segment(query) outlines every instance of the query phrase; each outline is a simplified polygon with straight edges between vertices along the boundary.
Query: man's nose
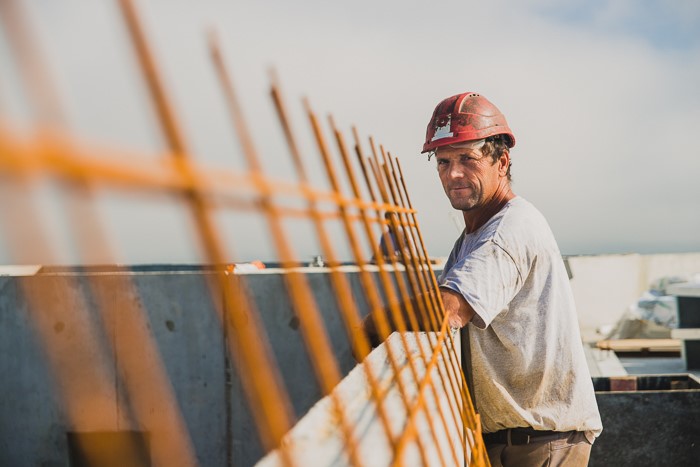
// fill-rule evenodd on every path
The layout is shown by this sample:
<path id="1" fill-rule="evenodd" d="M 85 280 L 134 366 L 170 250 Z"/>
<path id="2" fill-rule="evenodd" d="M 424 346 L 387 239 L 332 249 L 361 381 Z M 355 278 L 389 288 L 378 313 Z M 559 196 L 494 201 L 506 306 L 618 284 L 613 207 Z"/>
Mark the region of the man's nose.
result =
<path id="1" fill-rule="evenodd" d="M 464 177 L 464 171 L 460 164 L 454 164 L 454 163 L 449 166 L 448 170 L 448 174 L 450 178 L 460 178 Z"/>

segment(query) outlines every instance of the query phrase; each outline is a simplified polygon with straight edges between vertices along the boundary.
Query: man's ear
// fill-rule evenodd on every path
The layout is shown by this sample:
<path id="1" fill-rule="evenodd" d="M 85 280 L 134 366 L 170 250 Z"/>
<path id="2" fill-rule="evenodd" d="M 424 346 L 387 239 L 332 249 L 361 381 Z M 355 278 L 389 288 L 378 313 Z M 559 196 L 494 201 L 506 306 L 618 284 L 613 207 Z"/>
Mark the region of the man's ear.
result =
<path id="1" fill-rule="evenodd" d="M 499 167 L 499 175 L 506 176 L 510 162 L 510 156 L 508 151 L 503 151 L 498 161 Z"/>

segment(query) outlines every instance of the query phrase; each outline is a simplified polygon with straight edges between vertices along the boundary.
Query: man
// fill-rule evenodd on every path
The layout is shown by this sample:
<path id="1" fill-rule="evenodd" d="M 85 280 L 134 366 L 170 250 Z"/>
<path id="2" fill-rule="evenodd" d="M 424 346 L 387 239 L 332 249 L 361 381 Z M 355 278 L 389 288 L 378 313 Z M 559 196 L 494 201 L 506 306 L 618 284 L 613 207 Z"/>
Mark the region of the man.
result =
<path id="1" fill-rule="evenodd" d="M 399 263 L 402 259 L 401 252 L 401 243 L 403 242 L 404 253 L 409 256 L 411 249 L 410 239 L 400 225 L 394 230 L 394 224 L 399 222 L 398 215 L 394 212 L 386 212 L 384 216 L 387 227 L 380 238 L 379 250 L 385 263 L 390 263 L 395 261 Z M 374 254 L 371 261 L 374 264 L 378 262 Z M 401 236 L 401 241 L 398 240 Z"/>
<path id="2" fill-rule="evenodd" d="M 511 191 L 510 150 L 515 144 L 515 139 L 501 111 L 478 93 L 465 93 L 445 99 L 438 104 L 428 125 L 423 152 L 436 155 L 438 173 L 449 202 L 464 215 L 465 229 L 453 248 L 438 282 L 448 319 L 452 326 L 462 328 L 462 340 L 465 344 L 464 362 L 476 408 L 480 414 L 489 458 L 493 466 L 587 465 L 591 447 L 602 426 L 579 332 L 575 307 L 566 269 L 554 237 L 545 219 L 535 207 Z"/>
<path id="3" fill-rule="evenodd" d="M 453 247 L 438 282 L 449 325 L 461 329 L 464 368 L 476 409 L 481 417 L 484 439 L 492 466 L 587 466 L 592 443 L 603 430 L 579 332 L 576 312 L 567 272 L 555 239 L 545 219 L 533 205 L 512 192 L 510 150 L 516 142 L 504 116 L 496 107 L 478 93 L 463 93 L 446 99 L 438 104 L 428 125 L 423 152 L 436 157 L 438 174 L 450 203 L 464 214 L 465 228 Z M 376 342 L 377 330 L 371 315 L 363 323 L 368 335 Z"/>

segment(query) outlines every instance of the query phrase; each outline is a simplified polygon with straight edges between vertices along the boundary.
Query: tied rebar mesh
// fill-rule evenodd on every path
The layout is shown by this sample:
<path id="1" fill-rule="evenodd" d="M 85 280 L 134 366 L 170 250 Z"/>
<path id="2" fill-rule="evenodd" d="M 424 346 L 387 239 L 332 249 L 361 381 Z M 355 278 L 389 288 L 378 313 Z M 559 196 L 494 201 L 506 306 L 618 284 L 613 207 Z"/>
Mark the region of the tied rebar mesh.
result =
<path id="1" fill-rule="evenodd" d="M 454 339 L 456 335 L 448 326 L 432 267 L 398 160 L 371 139 L 364 145 L 354 128 L 350 144 L 331 117 L 325 125 L 305 101 L 304 107 L 330 191 L 319 189 L 306 168 L 277 80 L 273 75 L 270 93 L 296 173 L 297 183 L 274 180 L 265 174 L 215 33 L 209 36 L 210 57 L 246 161 L 246 170 L 238 172 L 209 169 L 195 163 L 165 89 L 133 0 L 120 0 L 120 7 L 168 149 L 166 156 L 155 158 L 113 148 L 84 143 L 64 129 L 62 108 L 17 1 L 0 1 L 0 12 L 6 37 L 19 58 L 18 67 L 38 124 L 30 134 L 17 132 L 7 121 L 0 121 L 0 174 L 2 186 L 2 234 L 17 264 L 23 264 L 29 253 L 51 263 L 50 232 L 43 230 L 40 217 L 30 201 L 35 178 L 57 180 L 70 218 L 79 255 L 86 263 L 109 252 L 109 245 L 93 201 L 95 190 L 108 186 L 132 193 L 163 193 L 184 204 L 193 222 L 205 263 L 216 265 L 207 282 L 231 358 L 241 378 L 263 449 L 276 452 L 279 465 L 302 465 L 288 437 L 296 421 L 255 302 L 246 292 L 245 277 L 224 266 L 236 257 L 217 229 L 214 214 L 222 209 L 252 211 L 262 216 L 283 270 L 284 292 L 292 303 L 319 387 L 328 400 L 343 448 L 342 464 L 360 466 L 369 464 L 360 444 L 367 442 L 358 431 L 343 398 L 334 390 L 343 379 L 318 304 L 283 222 L 290 218 L 307 220 L 316 234 L 344 327 L 367 383 L 367 403 L 372 403 L 392 465 L 461 465 L 488 465 L 478 419 L 471 402 Z M 99 368 L 85 374 L 82 361 L 57 357 L 74 354 L 86 346 L 119 355 L 117 373 L 126 390 L 136 422 L 151 429 L 151 458 L 154 465 L 198 465 L 189 432 L 138 300 L 138 293 L 128 274 L 116 274 L 109 289 L 88 278 L 89 297 L 74 295 L 75 313 L 86 313 L 83 301 L 94 300 L 100 319 L 75 330 L 73 340 L 58 339 L 52 329 L 60 311 L 54 288 L 41 282 L 24 283 L 22 289 L 58 385 L 57 390 L 72 427 L 106 426 L 107 400 L 98 394 L 110 393 L 110 375 Z M 361 326 L 362 316 L 340 257 L 341 248 L 348 248 L 358 269 L 362 297 L 373 314 L 380 336 L 386 340 L 395 329 L 394 345 L 383 344 L 392 381 L 402 404 L 398 407 L 387 403 L 387 379 L 366 361 L 372 347 Z M 342 239 L 331 233 L 328 222 L 340 222 L 345 235 Z M 65 276 L 66 290 L 78 290 L 75 277 Z M 127 330 L 128 342 L 114 342 L 117 330 Z M 417 340 L 414 334 L 422 323 L 432 329 Z M 458 443 L 452 438 L 438 439 L 438 433 L 459 432 Z M 298 199 L 303 207 L 291 207 L 282 200 Z M 418 423 L 428 426 L 428 436 L 419 436 Z M 121 451 L 126 466 L 135 453 Z M 382 236 L 388 239 L 385 250 L 379 247 Z M 415 358 L 399 358 L 400 352 Z M 418 453 L 410 461 L 407 452 Z"/>

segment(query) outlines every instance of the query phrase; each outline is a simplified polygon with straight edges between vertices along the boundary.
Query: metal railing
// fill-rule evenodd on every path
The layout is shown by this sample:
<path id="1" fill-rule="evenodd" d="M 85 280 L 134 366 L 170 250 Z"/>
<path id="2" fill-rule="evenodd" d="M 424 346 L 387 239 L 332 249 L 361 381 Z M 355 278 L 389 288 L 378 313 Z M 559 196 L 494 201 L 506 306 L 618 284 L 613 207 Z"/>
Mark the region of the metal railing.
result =
<path id="1" fill-rule="evenodd" d="M 15 264 L 24 264 L 29 256 L 49 262 L 55 259 L 49 246 L 52 233 L 44 228 L 31 196 L 37 179 L 59 182 L 80 258 L 88 264 L 97 255 L 102 259 L 111 249 L 94 203 L 95 192 L 106 187 L 134 193 L 170 195 L 175 203 L 183 203 L 195 227 L 203 262 L 216 266 L 208 285 L 215 303 L 230 355 L 240 374 L 261 442 L 266 450 L 279 449 L 283 466 L 299 465 L 293 454 L 285 450 L 282 440 L 296 422 L 255 303 L 245 293 L 245 278 L 224 267 L 238 257 L 221 237 L 214 214 L 221 210 L 251 211 L 262 216 L 284 273 L 285 291 L 293 305 L 321 392 L 331 398 L 349 466 L 365 465 L 358 453 L 358 436 L 333 391 L 342 378 L 319 309 L 294 249 L 293 237 L 285 231 L 285 219 L 306 220 L 315 232 L 351 347 L 361 361 L 371 352 L 370 342 L 361 328 L 362 318 L 340 258 L 340 246 L 348 248 L 358 269 L 363 296 L 375 318 L 380 336 L 386 339 L 396 327 L 401 344 L 408 350 L 410 330 L 427 321 L 432 329 L 416 348 L 425 371 L 417 371 L 414 359 L 401 363 L 391 345 L 386 348 L 389 365 L 395 375 L 407 369 L 417 391 L 407 390 L 405 380 L 396 380 L 407 418 L 399 430 L 391 422 L 392 412 L 383 405 L 385 394 L 371 365 L 363 366 L 380 423 L 393 454 L 392 465 L 406 465 L 406 449 L 417 449 L 422 465 L 456 466 L 467 451 L 469 465 L 488 465 L 478 419 L 473 409 L 432 268 L 399 161 L 371 139 L 363 143 L 354 127 L 350 144 L 331 117 L 325 126 L 307 101 L 303 103 L 330 190 L 317 189 L 306 168 L 279 85 L 273 75 L 270 92 L 296 174 L 297 183 L 272 179 L 265 174 L 216 35 L 209 34 L 210 55 L 248 168 L 239 172 L 204 167 L 195 162 L 166 90 L 133 0 L 118 1 L 167 146 L 162 157 L 85 143 L 63 128 L 62 108 L 19 2 L 4 0 L 0 4 L 3 31 L 16 57 L 17 68 L 32 104 L 36 125 L 30 133 L 16 131 L 7 120 L 0 120 L 0 167 L 2 236 Z M 178 402 L 140 307 L 122 297 L 138 294 L 128 275 L 118 275 L 111 291 L 96 285 L 89 287 L 101 319 L 79 329 L 71 341 L 58 339 L 52 329 L 58 311 L 53 291 L 35 284 L 22 289 L 58 385 L 57 389 L 72 427 L 109 426 L 107 400 L 94 394 L 109 393 L 109 375 L 97 368 L 87 374 L 81 370 L 85 362 L 55 357 L 72 353 L 70 346 L 94 347 L 96 353 L 119 354 L 117 376 L 126 388 L 135 421 L 152 432 L 150 457 L 154 465 L 198 465 L 188 429 L 178 408 Z M 439 441 L 416 436 L 415 422 L 420 417 L 432 427 L 456 429 L 465 434 L 458 445 L 449 441 L 449 450 L 430 457 L 425 444 Z M 130 338 L 126 345 L 113 342 L 116 313 Z M 429 408 L 446 389 L 448 410 L 434 411 Z M 330 234 L 328 222 L 341 223 L 345 238 Z M 289 206 L 288 199 L 300 201 L 296 207 Z M 378 247 L 383 236 L 388 249 Z M 440 357 L 448 364 L 436 365 Z"/>

